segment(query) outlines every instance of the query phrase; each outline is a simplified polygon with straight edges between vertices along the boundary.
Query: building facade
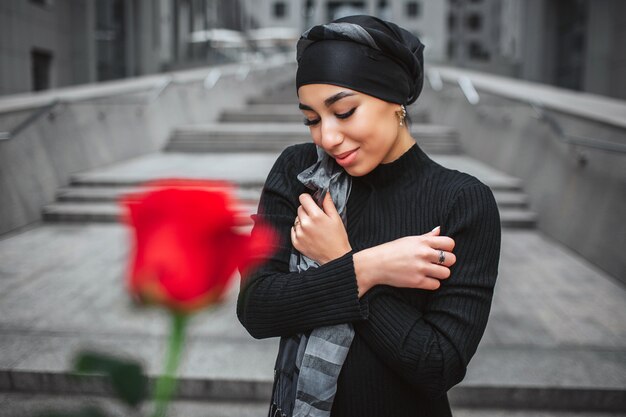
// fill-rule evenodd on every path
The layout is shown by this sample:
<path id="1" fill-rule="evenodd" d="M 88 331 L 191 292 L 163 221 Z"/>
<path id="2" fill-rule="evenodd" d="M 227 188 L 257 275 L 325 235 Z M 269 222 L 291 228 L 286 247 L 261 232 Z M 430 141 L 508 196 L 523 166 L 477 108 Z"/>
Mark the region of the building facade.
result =
<path id="1" fill-rule="evenodd" d="M 616 0 L 448 0 L 449 8 L 447 20 L 449 33 L 447 55 L 450 64 L 457 66 L 509 76 L 575 90 L 626 99 L 626 50 L 623 46 L 626 39 L 626 1 Z"/>
<path id="2" fill-rule="evenodd" d="M 220 62 L 228 58 L 215 56 L 206 45 L 196 45 L 191 42 L 192 32 L 209 28 L 226 28 L 240 31 L 251 23 L 240 1 L 236 0 L 1 0 L 0 5 L 0 96 L 150 74 L 166 70 Z"/>
<path id="3" fill-rule="evenodd" d="M 446 56 L 445 48 L 447 37 L 445 22 L 448 7 L 445 1 L 435 0 L 373 0 L 351 1 L 323 0 L 255 0 L 254 18 L 259 27 L 284 27 L 293 28 L 301 32 L 317 24 L 321 24 L 345 16 L 357 14 L 369 14 L 391 21 L 417 35 L 425 45 L 425 57 L 432 62 L 442 61 Z"/>

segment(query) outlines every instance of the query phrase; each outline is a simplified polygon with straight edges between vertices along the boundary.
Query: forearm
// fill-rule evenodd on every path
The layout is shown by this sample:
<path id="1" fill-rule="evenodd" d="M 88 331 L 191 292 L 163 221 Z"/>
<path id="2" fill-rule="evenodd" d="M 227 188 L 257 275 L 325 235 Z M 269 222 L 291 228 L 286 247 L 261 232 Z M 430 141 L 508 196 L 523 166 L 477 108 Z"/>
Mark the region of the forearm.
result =
<path id="1" fill-rule="evenodd" d="M 358 252 L 353 255 L 354 268 L 355 272 L 355 278 L 358 289 L 358 297 L 361 298 L 373 287 L 378 284 L 378 277 L 376 273 L 377 269 L 376 267 L 379 262 L 379 259 L 377 259 L 375 250 L 372 248 L 365 249 Z"/>
<path id="2" fill-rule="evenodd" d="M 363 298 L 368 302 L 369 310 L 368 320 L 354 323 L 354 328 L 366 342 L 389 367 L 393 369 L 417 390 L 433 398 L 440 396 L 462 379 L 465 373 L 466 366 L 450 340 L 440 332 L 440 328 L 429 320 L 422 312 L 399 299 L 392 289 L 380 291 L 377 287 Z"/>
<path id="3" fill-rule="evenodd" d="M 451 276 L 441 284 L 439 289 L 425 294 L 414 290 L 383 287 L 373 287 L 362 299 L 368 303 L 369 312 L 368 321 L 355 323 L 355 329 L 379 356 L 410 383 L 431 397 L 440 395 L 462 380 L 468 363 L 475 352 L 487 324 L 497 273 L 500 242 L 500 225 L 496 203 L 487 187 L 479 185 L 464 190 L 457 198 L 442 225 L 442 233 L 453 238 L 456 243 L 454 250 L 457 261 L 451 269 Z"/>
<path id="4" fill-rule="evenodd" d="M 253 337 L 258 338 L 285 336 L 304 332 L 313 328 L 361 320 L 367 317 L 366 304 L 359 301 L 357 294 L 357 287 L 352 256 L 351 252 L 318 268 L 312 268 L 303 272 L 277 272 L 270 264 L 243 283 L 238 300 L 237 313 L 240 321 Z"/>

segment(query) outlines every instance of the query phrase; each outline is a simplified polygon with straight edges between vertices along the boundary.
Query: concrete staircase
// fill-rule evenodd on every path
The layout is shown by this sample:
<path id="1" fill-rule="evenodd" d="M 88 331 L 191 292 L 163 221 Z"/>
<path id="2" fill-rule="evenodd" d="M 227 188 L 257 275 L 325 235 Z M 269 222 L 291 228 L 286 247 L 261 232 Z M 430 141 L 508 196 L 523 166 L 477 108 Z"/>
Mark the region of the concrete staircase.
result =
<path id="1" fill-rule="evenodd" d="M 149 165 L 144 157 L 113 167 L 107 171 L 94 171 L 72 177 L 70 186 L 59 190 L 56 203 L 43 207 L 43 216 L 46 221 L 79 222 L 113 222 L 119 220 L 120 210 L 115 201 L 122 193 L 135 190 L 131 186 L 163 175 L 194 176 L 234 180 L 243 190 L 250 213 L 254 212 L 264 179 L 277 155 L 288 145 L 310 141 L 309 131 L 301 122 L 303 118 L 292 97 L 281 91 L 255 100 L 246 109 L 230 110 L 222 115 L 220 123 L 177 127 L 165 149 L 166 153 L 154 156 Z M 414 121 L 410 131 L 424 151 L 446 166 L 473 174 L 492 188 L 500 209 L 502 225 L 507 228 L 534 228 L 537 217 L 530 209 L 520 181 L 463 155 L 458 139 L 458 132 L 451 127 L 415 122 L 428 120 L 428 114 L 411 109 L 409 113 Z M 225 165 L 243 170 L 254 167 L 244 182 L 225 175 Z M 194 159 L 178 165 L 181 152 L 194 154 Z M 266 163 L 262 167 L 257 163 L 260 158 Z M 220 163 L 215 163 L 216 158 L 221 159 Z"/>
<path id="2" fill-rule="evenodd" d="M 167 317 L 159 311 L 132 308 L 121 284 L 128 252 L 128 230 L 119 223 L 121 212 L 115 200 L 147 180 L 166 177 L 219 178 L 239 184 L 239 196 L 251 214 L 255 211 L 264 179 L 281 149 L 292 143 L 310 140 L 293 101 L 293 90 L 283 90 L 252 100 L 248 108 L 224 112 L 219 123 L 177 128 L 164 152 L 146 155 L 107 167 L 74 175 L 69 186 L 58 190 L 56 202 L 43 208 L 44 224 L 0 240 L 0 410 L 0 416 L 19 416 L 53 405 L 73 405 L 83 398 L 104 404 L 116 416 L 125 412 L 109 399 L 105 381 L 97 377 L 84 381 L 76 380 L 70 372 L 71 359 L 79 347 L 106 349 L 142 359 L 151 378 L 159 373 L 168 329 Z M 443 165 L 473 174 L 491 187 L 499 205 L 503 228 L 502 250 L 499 275 L 489 325 L 464 381 L 449 392 L 456 417 L 605 416 L 624 415 L 626 400 L 626 290 L 601 271 L 535 230 L 535 219 L 521 181 L 462 154 L 455 129 L 428 124 L 427 113 L 414 113 L 413 134 L 433 159 Z M 278 340 L 252 340 L 235 318 L 236 286 L 223 306 L 196 315 L 189 331 L 189 341 L 179 375 L 180 388 L 174 416 L 242 416 L 265 415 Z M 250 227 L 250 219 L 242 218 L 241 227 Z"/>

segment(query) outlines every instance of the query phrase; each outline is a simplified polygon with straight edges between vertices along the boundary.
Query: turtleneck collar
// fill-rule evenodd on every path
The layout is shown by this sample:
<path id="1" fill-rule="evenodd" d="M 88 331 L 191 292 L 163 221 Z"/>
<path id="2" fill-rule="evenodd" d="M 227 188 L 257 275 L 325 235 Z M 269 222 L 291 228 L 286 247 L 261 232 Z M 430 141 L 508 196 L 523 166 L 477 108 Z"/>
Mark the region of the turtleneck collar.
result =
<path id="1" fill-rule="evenodd" d="M 391 182 L 396 182 L 401 178 L 407 176 L 414 176 L 422 172 L 431 161 L 431 160 L 421 149 L 416 142 L 398 158 L 391 162 L 378 165 L 375 169 L 359 178 L 365 182 L 375 186 L 378 185 L 384 185 Z"/>

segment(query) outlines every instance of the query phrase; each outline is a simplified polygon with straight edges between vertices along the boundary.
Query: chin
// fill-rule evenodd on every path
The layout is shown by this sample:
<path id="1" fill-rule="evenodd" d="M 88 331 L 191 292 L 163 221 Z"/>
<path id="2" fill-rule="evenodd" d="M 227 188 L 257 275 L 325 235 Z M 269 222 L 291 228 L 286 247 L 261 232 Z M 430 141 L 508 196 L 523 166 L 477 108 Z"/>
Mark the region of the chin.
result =
<path id="1" fill-rule="evenodd" d="M 350 175 L 354 177 L 358 177 L 363 176 L 369 173 L 373 169 L 369 169 L 361 167 L 348 167 L 343 169 Z"/>

